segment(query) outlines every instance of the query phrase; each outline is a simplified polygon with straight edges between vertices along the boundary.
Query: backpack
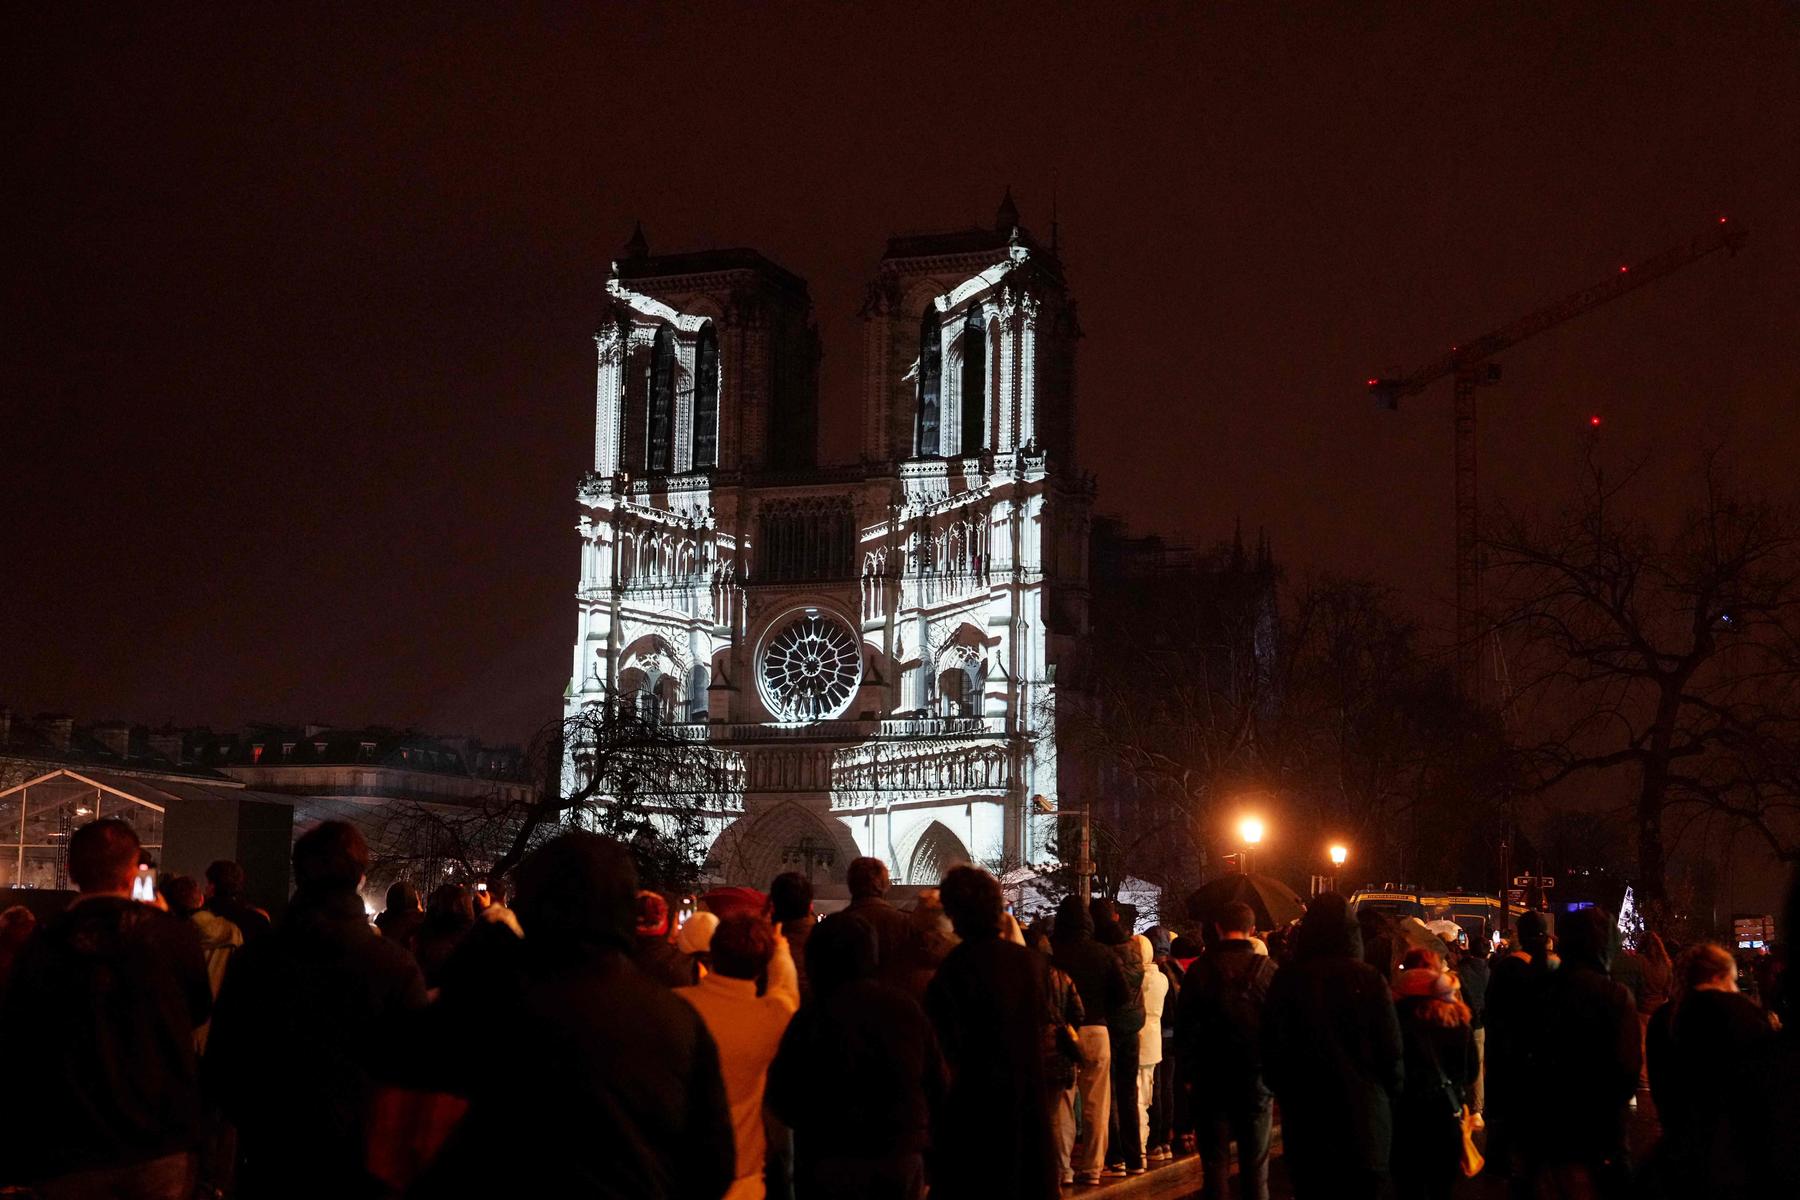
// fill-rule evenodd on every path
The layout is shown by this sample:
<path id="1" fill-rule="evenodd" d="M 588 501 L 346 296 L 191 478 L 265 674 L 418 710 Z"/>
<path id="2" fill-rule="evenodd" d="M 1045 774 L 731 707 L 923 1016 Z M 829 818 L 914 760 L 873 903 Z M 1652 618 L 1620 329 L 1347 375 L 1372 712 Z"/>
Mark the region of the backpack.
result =
<path id="1" fill-rule="evenodd" d="M 1263 1006 L 1257 994 L 1258 983 L 1266 985 L 1275 968 L 1269 959 L 1256 955 L 1247 968 L 1232 977 L 1219 979 L 1222 985 L 1211 998 L 1211 1011 L 1203 1035 L 1210 1044 L 1200 1047 L 1207 1074 L 1217 1079 L 1219 1090 L 1227 1091 L 1246 1086 L 1253 1087 L 1260 1079 L 1262 1066 L 1260 1049 Z"/>

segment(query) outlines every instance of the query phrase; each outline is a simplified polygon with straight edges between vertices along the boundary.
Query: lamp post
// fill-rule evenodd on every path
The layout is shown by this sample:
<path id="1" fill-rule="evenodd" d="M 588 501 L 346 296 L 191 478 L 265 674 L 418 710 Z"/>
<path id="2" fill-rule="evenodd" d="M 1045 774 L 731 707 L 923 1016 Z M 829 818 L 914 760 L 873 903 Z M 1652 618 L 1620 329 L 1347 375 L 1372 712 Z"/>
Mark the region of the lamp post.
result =
<path id="1" fill-rule="evenodd" d="M 1265 827 L 1259 816 L 1247 815 L 1240 819 L 1238 826 L 1238 833 L 1244 847 L 1240 861 L 1242 874 L 1248 875 L 1253 873 L 1253 853 L 1264 837 Z"/>
<path id="2" fill-rule="evenodd" d="M 1332 891 L 1337 891 L 1337 873 L 1346 863 L 1348 855 L 1348 848 L 1341 844 L 1332 844 L 1328 850 L 1328 855 L 1333 867 L 1333 872 L 1329 879 L 1325 890 Z"/>

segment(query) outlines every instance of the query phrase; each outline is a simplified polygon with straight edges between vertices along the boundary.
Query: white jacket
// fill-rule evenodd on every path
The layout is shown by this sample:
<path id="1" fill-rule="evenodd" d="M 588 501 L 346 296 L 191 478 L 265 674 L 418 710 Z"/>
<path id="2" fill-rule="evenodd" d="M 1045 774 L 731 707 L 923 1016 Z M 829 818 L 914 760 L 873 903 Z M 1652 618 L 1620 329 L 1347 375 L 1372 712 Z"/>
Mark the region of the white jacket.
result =
<path id="1" fill-rule="evenodd" d="M 1162 1019 L 1169 986 L 1168 979 L 1154 962 L 1154 951 L 1148 939 L 1142 935 L 1135 935 L 1132 940 L 1144 965 L 1144 974 L 1141 992 L 1145 1014 L 1145 1022 L 1138 1034 L 1138 1063 L 1140 1067 L 1156 1065 L 1161 1062 L 1163 1052 Z"/>

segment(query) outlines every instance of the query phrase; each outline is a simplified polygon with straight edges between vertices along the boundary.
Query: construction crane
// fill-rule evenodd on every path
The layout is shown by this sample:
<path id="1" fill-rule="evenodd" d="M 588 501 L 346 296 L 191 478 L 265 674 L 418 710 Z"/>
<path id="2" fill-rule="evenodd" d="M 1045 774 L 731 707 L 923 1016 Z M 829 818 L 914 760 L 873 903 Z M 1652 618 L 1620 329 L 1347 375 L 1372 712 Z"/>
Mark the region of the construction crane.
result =
<path id="1" fill-rule="evenodd" d="M 1458 682 L 1467 698 L 1480 702 L 1481 595 L 1477 550 L 1479 515 L 1477 491 L 1476 388 L 1500 381 L 1500 368 L 1494 355 L 1724 249 L 1733 256 L 1748 238 L 1748 230 L 1722 216 L 1712 228 L 1685 243 L 1639 263 L 1621 266 L 1615 275 L 1470 342 L 1453 346 L 1448 354 L 1403 376 L 1367 379 L 1368 390 L 1387 410 L 1397 409 L 1401 398 L 1417 394 L 1445 375 L 1454 378 L 1455 570 L 1455 650 Z"/>

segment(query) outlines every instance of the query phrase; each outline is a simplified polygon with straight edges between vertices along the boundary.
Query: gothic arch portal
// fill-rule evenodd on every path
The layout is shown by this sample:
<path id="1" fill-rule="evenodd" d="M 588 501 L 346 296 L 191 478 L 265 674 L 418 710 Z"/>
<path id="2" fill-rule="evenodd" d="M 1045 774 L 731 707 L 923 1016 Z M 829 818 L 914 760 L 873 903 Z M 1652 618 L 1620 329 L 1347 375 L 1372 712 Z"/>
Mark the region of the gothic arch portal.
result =
<path id="1" fill-rule="evenodd" d="M 952 868 L 970 863 L 970 856 L 961 839 L 940 822 L 934 820 L 921 833 L 911 853 L 905 877 L 907 884 L 935 886 Z"/>
<path id="2" fill-rule="evenodd" d="M 721 832 L 708 855 L 709 866 L 727 881 L 766 889 L 775 876 L 789 870 L 809 875 L 816 882 L 843 882 L 848 864 L 859 852 L 848 828 L 839 819 L 814 813 L 792 802 L 779 804 L 763 813 L 741 815 Z"/>

